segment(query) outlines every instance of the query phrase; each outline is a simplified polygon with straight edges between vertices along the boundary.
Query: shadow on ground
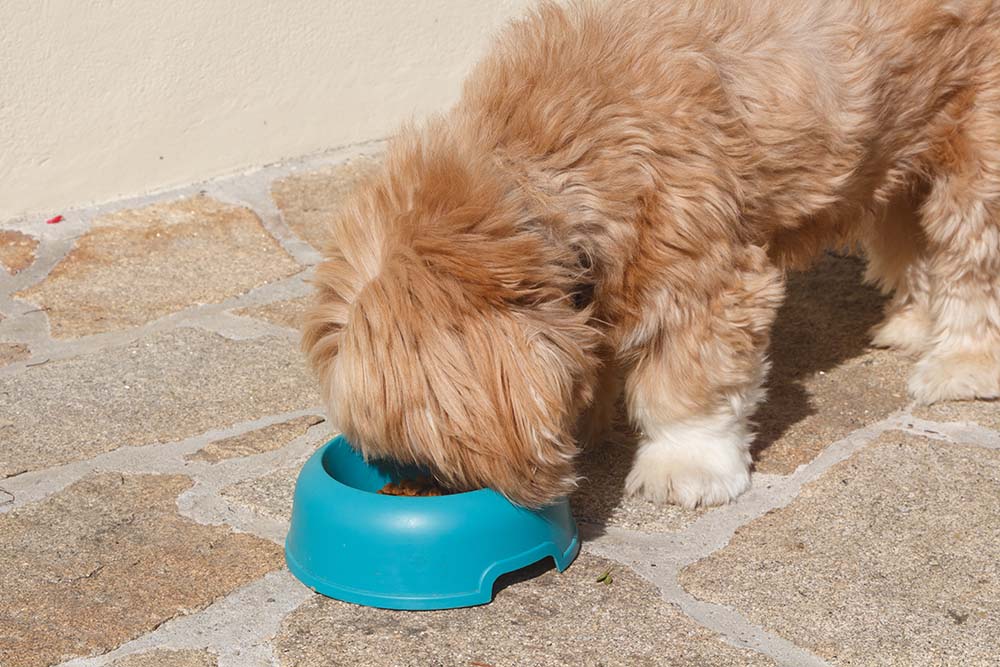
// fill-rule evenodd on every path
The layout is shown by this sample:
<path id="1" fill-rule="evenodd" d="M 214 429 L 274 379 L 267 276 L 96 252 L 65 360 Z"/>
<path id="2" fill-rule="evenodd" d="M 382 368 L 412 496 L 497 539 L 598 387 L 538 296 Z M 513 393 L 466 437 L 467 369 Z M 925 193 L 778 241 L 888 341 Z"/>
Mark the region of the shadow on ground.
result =
<path id="1" fill-rule="evenodd" d="M 758 435 L 752 450 L 756 459 L 794 424 L 817 412 L 804 385 L 804 381 L 816 373 L 828 371 L 869 351 L 869 330 L 881 320 L 884 297 L 875 289 L 863 284 L 864 262 L 855 257 L 827 254 L 813 270 L 789 275 L 786 300 L 779 312 L 772 334 L 771 353 L 772 366 L 768 383 L 768 398 L 755 417 L 758 428 Z"/>
<path id="2" fill-rule="evenodd" d="M 757 414 L 758 435 L 752 450 L 756 461 L 794 425 L 818 412 L 804 383 L 816 374 L 829 371 L 869 351 L 869 329 L 880 321 L 884 297 L 875 289 L 863 284 L 864 262 L 858 258 L 827 253 L 811 271 L 789 274 L 786 301 L 779 311 L 772 335 L 771 354 L 772 366 L 768 383 L 768 398 Z M 622 421 L 606 445 L 586 450 L 579 460 L 580 474 L 585 478 L 573 499 L 574 508 L 581 522 L 600 526 L 608 523 L 612 512 L 621 505 L 625 478 L 630 468 L 638 435 Z"/>

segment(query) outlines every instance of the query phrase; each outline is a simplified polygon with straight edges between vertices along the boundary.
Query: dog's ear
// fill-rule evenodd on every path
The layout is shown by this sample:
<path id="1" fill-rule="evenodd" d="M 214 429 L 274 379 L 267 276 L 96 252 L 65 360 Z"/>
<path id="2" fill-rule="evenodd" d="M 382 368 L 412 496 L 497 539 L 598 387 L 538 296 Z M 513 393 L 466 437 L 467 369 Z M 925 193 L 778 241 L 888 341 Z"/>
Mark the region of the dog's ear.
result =
<path id="1" fill-rule="evenodd" d="M 357 268 L 335 251 L 316 271 L 319 299 L 308 311 L 302 342 L 322 385 L 332 425 L 345 433 L 368 457 L 384 457 L 428 467 L 443 484 L 459 489 L 491 487 L 526 506 L 539 506 L 571 491 L 574 486 L 575 428 L 580 411 L 589 403 L 597 361 L 598 332 L 589 325 L 589 308 L 573 301 L 571 276 L 539 254 L 538 239 L 520 238 L 509 244 L 489 238 L 455 240 L 422 238 L 419 242 L 386 250 L 375 278 L 358 286 Z"/>
<path id="2" fill-rule="evenodd" d="M 570 491 L 575 483 L 573 461 L 577 448 L 573 430 L 580 410 L 588 402 L 596 361 L 597 334 L 588 324 L 586 314 L 575 310 L 566 298 L 543 300 L 508 285 L 498 293 L 489 292 L 483 275 L 435 271 L 417 255 L 393 255 L 376 279 L 365 286 L 350 305 L 343 326 L 331 322 L 344 314 L 343 306 L 335 301 L 311 309 L 310 354 L 323 382 L 332 420 L 368 456 L 427 466 L 443 484 L 459 489 L 490 487 L 527 506 L 540 506 Z M 441 257 L 455 258 L 455 248 L 441 251 Z"/>

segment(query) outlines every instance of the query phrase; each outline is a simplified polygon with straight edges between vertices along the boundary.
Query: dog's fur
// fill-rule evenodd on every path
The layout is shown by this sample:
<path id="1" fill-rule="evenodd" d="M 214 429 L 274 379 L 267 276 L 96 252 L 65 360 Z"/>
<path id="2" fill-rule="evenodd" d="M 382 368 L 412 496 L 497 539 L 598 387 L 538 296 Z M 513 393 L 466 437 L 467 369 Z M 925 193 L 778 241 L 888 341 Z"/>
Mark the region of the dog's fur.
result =
<path id="1" fill-rule="evenodd" d="M 921 354 L 909 386 L 920 401 L 1000 396 L 1000 2 L 996 0 L 641 0 L 562 7 L 549 3 L 511 27 L 468 80 L 458 106 L 420 129 L 405 128 L 391 144 L 384 169 L 360 187 L 333 226 L 333 242 L 316 275 L 319 293 L 305 324 L 304 346 L 321 380 L 333 422 L 368 455 L 428 465 L 443 483 L 460 488 L 491 486 L 523 505 L 538 506 L 573 489 L 574 459 L 581 437 L 599 439 L 619 385 L 643 439 L 626 487 L 658 500 L 692 506 L 727 502 L 749 486 L 750 418 L 762 395 L 770 328 L 783 295 L 783 268 L 803 266 L 824 247 L 860 246 L 869 258 L 869 278 L 894 295 L 874 342 Z M 579 419 L 589 405 L 593 419 Z"/>

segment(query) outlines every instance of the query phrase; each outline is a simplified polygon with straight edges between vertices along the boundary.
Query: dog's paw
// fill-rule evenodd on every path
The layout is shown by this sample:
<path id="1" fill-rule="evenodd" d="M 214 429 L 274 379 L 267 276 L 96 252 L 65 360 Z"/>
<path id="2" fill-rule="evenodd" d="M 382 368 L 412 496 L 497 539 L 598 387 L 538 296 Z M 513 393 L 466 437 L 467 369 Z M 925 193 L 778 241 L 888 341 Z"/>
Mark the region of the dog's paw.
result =
<path id="1" fill-rule="evenodd" d="M 629 494 L 640 495 L 654 502 L 676 504 L 686 508 L 720 505 L 730 502 L 750 487 L 750 471 L 751 457 L 748 450 L 748 437 L 741 433 L 733 433 L 722 438 L 699 439 L 696 433 L 673 433 L 666 437 L 648 440 L 641 445 L 632 468 L 626 480 L 626 489 Z"/>
<path id="2" fill-rule="evenodd" d="M 908 354 L 917 355 L 924 351 L 928 345 L 931 337 L 932 323 L 930 316 L 924 309 L 912 307 L 902 308 L 888 314 L 885 320 L 871 329 L 872 344 L 877 347 L 897 350 Z"/>
<path id="3" fill-rule="evenodd" d="M 919 361 L 908 383 L 909 393 L 922 404 L 931 404 L 939 401 L 950 400 L 993 399 L 1000 398 L 1000 354 L 956 352 L 942 354 L 932 353 Z"/>

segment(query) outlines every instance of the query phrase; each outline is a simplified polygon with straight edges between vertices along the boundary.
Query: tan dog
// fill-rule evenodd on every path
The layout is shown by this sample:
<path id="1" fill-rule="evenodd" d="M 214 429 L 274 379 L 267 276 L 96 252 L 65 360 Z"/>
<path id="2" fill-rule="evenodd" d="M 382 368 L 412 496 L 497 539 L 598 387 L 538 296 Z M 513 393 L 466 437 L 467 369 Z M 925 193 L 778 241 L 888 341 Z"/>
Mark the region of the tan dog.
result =
<path id="1" fill-rule="evenodd" d="M 317 273 L 319 293 L 304 331 L 304 345 L 323 385 L 333 422 L 369 455 L 428 465 L 445 485 L 461 488 L 489 486 L 526 505 L 540 505 L 574 488 L 579 416 L 590 406 L 592 416 L 583 436 L 600 434 L 616 396 L 619 371 L 629 414 L 644 433 L 627 490 L 689 507 L 727 502 L 749 487 L 751 416 L 762 396 L 770 329 L 783 295 L 783 268 L 804 265 L 822 248 L 850 244 L 866 249 L 870 278 L 894 295 L 874 343 L 921 354 L 909 388 L 920 401 L 1000 396 L 1000 0 L 671 0 L 640 0 L 563 8 L 548 4 L 510 28 L 468 80 L 458 106 L 421 129 L 405 128 L 389 149 L 384 169 L 361 187 L 333 225 L 333 243 Z"/>

